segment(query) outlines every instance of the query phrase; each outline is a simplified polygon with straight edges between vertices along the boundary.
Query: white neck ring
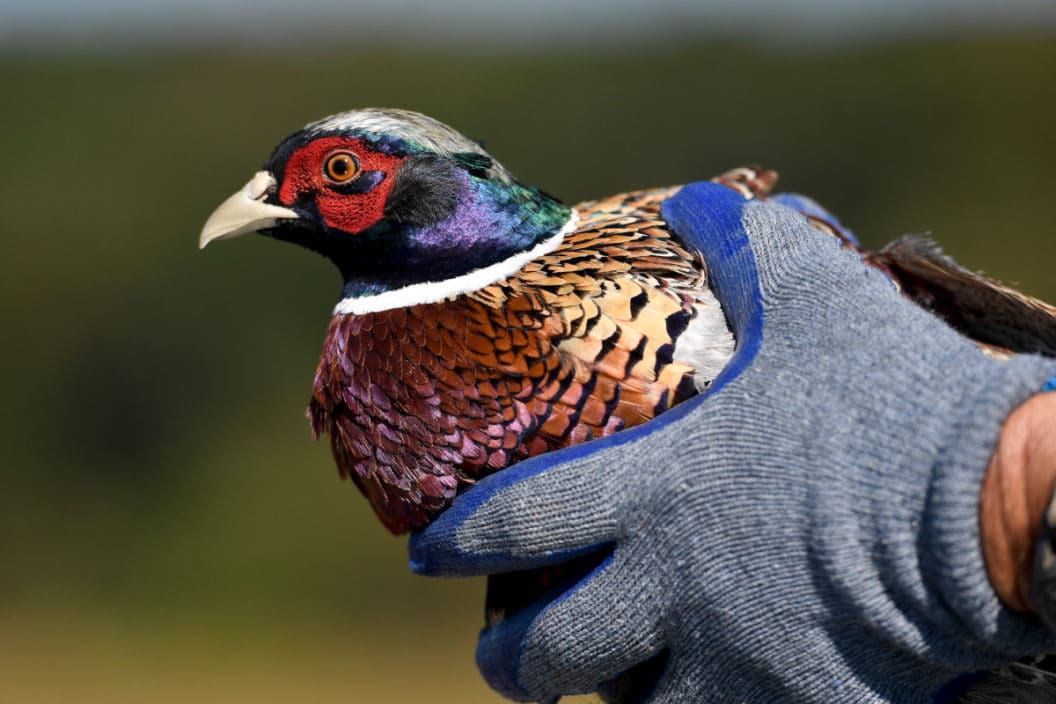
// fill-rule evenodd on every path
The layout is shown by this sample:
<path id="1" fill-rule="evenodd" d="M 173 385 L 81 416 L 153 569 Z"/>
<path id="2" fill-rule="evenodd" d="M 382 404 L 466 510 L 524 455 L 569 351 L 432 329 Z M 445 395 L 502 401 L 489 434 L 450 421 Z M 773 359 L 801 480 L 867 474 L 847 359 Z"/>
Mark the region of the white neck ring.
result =
<path id="1" fill-rule="evenodd" d="M 411 284 L 403 287 L 372 295 L 345 298 L 338 302 L 333 311 L 335 315 L 359 315 L 423 304 L 435 303 L 478 290 L 507 278 L 531 261 L 556 249 L 568 234 L 576 230 L 579 222 L 578 212 L 572 210 L 571 216 L 557 233 L 533 246 L 506 259 L 449 279 Z"/>

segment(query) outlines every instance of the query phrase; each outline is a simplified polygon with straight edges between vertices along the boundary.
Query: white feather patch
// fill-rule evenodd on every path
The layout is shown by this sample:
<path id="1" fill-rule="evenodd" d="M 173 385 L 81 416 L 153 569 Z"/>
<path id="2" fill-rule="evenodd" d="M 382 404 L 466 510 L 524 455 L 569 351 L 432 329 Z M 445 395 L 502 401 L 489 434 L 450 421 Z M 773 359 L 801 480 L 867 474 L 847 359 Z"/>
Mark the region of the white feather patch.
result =
<path id="1" fill-rule="evenodd" d="M 677 339 L 673 352 L 674 359 L 694 367 L 693 380 L 698 391 L 703 391 L 727 364 L 732 357 L 735 347 L 735 340 L 719 303 L 709 288 L 694 293 L 697 300 L 694 306 L 695 312 L 686 329 Z"/>
<path id="2" fill-rule="evenodd" d="M 334 308 L 334 315 L 354 314 L 359 315 L 423 304 L 435 303 L 484 288 L 511 276 L 529 262 L 554 250 L 561 244 L 565 236 L 575 230 L 579 222 L 579 215 L 573 210 L 569 219 L 556 234 L 532 247 L 494 264 L 448 279 L 432 282 L 422 282 L 368 296 L 343 298 Z"/>

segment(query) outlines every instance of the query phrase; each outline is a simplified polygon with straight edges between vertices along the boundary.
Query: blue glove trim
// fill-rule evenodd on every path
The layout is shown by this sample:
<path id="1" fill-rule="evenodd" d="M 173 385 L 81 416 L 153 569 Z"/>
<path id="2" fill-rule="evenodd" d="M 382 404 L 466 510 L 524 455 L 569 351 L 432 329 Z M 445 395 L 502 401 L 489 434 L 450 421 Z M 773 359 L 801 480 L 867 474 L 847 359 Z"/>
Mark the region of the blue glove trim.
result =
<path id="1" fill-rule="evenodd" d="M 1053 376 L 1042 386 L 1041 391 L 1043 392 L 1047 392 L 1056 390 L 1056 376 Z"/>
<path id="2" fill-rule="evenodd" d="M 742 223 L 742 212 L 748 201 L 727 187 L 708 182 L 688 184 L 661 205 L 663 217 L 689 249 L 700 253 L 707 264 L 710 282 L 735 335 L 736 349 L 730 361 L 705 392 L 675 407 L 648 423 L 610 436 L 527 460 L 483 479 L 473 489 L 462 494 L 424 530 L 413 534 L 409 540 L 410 569 L 417 574 L 481 574 L 496 570 L 525 569 L 559 563 L 596 550 L 599 544 L 542 556 L 526 557 L 522 563 L 512 566 L 510 556 L 465 552 L 458 545 L 457 534 L 462 525 L 488 500 L 516 483 L 565 463 L 642 438 L 659 428 L 685 417 L 747 368 L 757 354 L 763 335 L 762 296 L 754 253 Z"/>
<path id="3" fill-rule="evenodd" d="M 540 599 L 493 626 L 485 627 L 480 633 L 476 654 L 476 661 L 478 669 L 490 687 L 504 696 L 515 701 L 527 701 L 530 695 L 517 683 L 517 665 L 521 659 L 527 634 L 536 617 L 550 604 L 548 599 Z"/>
<path id="4" fill-rule="evenodd" d="M 854 232 L 842 224 L 838 218 L 811 198 L 796 193 L 781 193 L 770 197 L 770 201 L 786 206 L 805 214 L 827 222 L 836 227 L 855 247 L 861 247 L 860 243 Z"/>

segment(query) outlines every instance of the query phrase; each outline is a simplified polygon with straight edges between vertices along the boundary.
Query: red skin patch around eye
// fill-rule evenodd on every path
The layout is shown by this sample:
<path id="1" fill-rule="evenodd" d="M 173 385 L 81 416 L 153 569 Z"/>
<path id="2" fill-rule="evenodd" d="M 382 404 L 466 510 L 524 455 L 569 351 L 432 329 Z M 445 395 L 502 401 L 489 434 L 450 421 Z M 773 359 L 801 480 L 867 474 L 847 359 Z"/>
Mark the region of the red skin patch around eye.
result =
<path id="1" fill-rule="evenodd" d="M 287 161 L 284 179 L 279 191 L 279 201 L 290 207 L 300 197 L 306 194 L 314 194 L 321 215 L 326 225 L 350 234 L 357 234 L 369 228 L 382 219 L 385 203 L 393 184 L 393 175 L 405 159 L 374 151 L 362 140 L 333 136 L 315 140 L 294 152 Z M 335 151 L 348 151 L 356 155 L 360 171 L 380 171 L 387 176 L 369 192 L 361 194 L 342 194 L 333 190 L 334 185 L 324 176 L 324 165 L 328 156 Z"/>

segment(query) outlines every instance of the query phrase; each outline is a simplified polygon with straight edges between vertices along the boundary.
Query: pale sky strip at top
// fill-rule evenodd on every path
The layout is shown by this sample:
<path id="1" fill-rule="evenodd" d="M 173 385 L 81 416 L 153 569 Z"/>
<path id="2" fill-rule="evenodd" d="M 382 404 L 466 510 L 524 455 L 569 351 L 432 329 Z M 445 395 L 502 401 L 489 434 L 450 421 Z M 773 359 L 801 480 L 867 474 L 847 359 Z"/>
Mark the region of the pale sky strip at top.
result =
<path id="1" fill-rule="evenodd" d="M 486 0 L 452 0 L 443 4 L 422 0 L 396 0 L 380 3 L 357 0 L 308 0 L 292 4 L 284 0 L 183 0 L 179 3 L 165 0 L 0 0 L 0 46 L 21 44 L 39 51 L 123 38 L 130 42 L 255 44 L 266 38 L 315 31 L 320 41 L 347 36 L 349 29 L 378 40 L 456 41 L 469 38 L 499 47 L 508 42 L 520 47 L 537 40 L 542 31 L 549 40 L 597 43 L 632 37 L 665 36 L 675 33 L 764 35 L 789 41 L 813 37 L 834 41 L 970 29 L 983 32 L 1016 29 L 1042 31 L 1056 29 L 1056 4 L 1049 0 L 885 0 L 801 0 L 795 3 L 758 0 L 655 0 L 646 4 L 635 0 L 538 0 L 533 3 L 493 2 Z M 30 40 L 47 37 L 54 45 L 33 45 Z"/>

